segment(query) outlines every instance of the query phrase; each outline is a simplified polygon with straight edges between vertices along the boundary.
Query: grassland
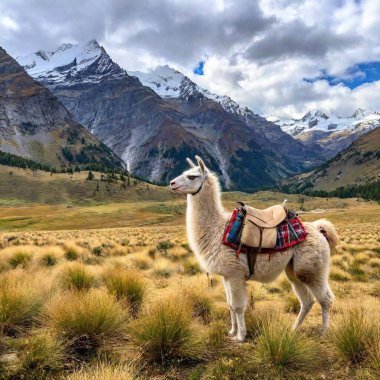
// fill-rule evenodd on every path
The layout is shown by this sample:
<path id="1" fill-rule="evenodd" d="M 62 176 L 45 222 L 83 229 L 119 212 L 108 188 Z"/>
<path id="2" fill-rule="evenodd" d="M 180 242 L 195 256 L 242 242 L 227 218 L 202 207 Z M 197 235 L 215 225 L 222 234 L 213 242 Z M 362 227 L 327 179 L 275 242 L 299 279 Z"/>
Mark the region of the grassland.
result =
<path id="1" fill-rule="evenodd" d="M 377 379 L 380 375 L 380 205 L 353 199 L 324 199 L 286 195 L 291 207 L 302 211 L 302 218 L 310 221 L 324 216 L 335 223 L 342 240 L 332 257 L 331 282 L 336 299 L 332 309 L 332 328 L 325 337 L 319 334 L 320 310 L 316 304 L 299 332 L 293 333 L 290 328 L 299 306 L 284 275 L 271 284 L 249 283 L 251 305 L 247 313 L 248 340 L 240 346 L 226 337 L 229 318 L 221 280 L 216 276 L 209 278 L 201 271 L 186 241 L 184 225 L 184 198 L 174 198 L 164 189 L 149 185 L 156 196 L 152 201 L 143 190 L 143 182 L 128 190 L 130 199 L 116 200 L 101 193 L 97 201 L 90 197 L 64 198 L 69 181 L 78 181 L 77 186 L 93 186 L 85 181 L 86 173 L 75 173 L 72 179 L 66 173 L 61 179 L 65 185 L 58 186 L 55 201 L 36 203 L 27 198 L 26 190 L 12 201 L 2 198 L 0 209 L 0 358 L 0 378 L 9 379 L 179 379 L 364 379 Z M 261 208 L 282 201 L 285 195 L 272 192 L 262 192 L 257 194 L 225 193 L 223 198 L 226 208 L 232 209 L 236 200 L 240 199 Z M 15 177 L 4 171 L 4 178 Z M 37 173 L 49 182 L 45 174 Z"/>

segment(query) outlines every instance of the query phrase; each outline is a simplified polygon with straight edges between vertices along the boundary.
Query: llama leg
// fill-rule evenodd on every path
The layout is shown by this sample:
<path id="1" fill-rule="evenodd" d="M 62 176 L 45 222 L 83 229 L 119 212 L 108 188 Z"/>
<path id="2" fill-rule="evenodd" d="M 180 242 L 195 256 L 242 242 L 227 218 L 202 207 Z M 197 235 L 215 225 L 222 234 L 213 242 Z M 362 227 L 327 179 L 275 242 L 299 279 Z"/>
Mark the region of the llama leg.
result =
<path id="1" fill-rule="evenodd" d="M 298 299 L 300 303 L 301 308 L 299 313 L 295 321 L 292 326 L 293 330 L 298 329 L 302 324 L 305 318 L 311 309 L 313 305 L 314 301 L 314 297 L 313 296 L 305 284 L 304 284 L 294 276 L 291 262 L 286 268 L 286 274 L 291 283 L 292 288 Z"/>
<path id="2" fill-rule="evenodd" d="M 237 323 L 236 314 L 231 305 L 231 297 L 230 293 L 229 284 L 227 280 L 223 277 L 222 278 L 223 283 L 225 290 L 226 296 L 226 300 L 230 311 L 231 321 L 231 328 L 228 333 L 229 336 L 235 336 L 237 332 Z"/>
<path id="3" fill-rule="evenodd" d="M 293 291 L 297 296 L 299 300 L 301 306 L 300 311 L 295 322 L 294 321 L 293 328 L 294 330 L 299 328 L 302 324 L 305 318 L 311 309 L 313 305 L 314 301 L 314 297 L 313 296 L 305 284 L 300 282 L 296 281 L 291 283 Z"/>
<path id="4" fill-rule="evenodd" d="M 329 310 L 334 299 L 334 295 L 329 285 L 327 279 L 325 283 L 318 283 L 309 285 L 310 289 L 321 306 L 322 312 L 322 333 L 326 332 L 329 326 Z"/>
<path id="5" fill-rule="evenodd" d="M 234 339 L 239 342 L 243 342 L 245 338 L 246 334 L 246 329 L 245 320 L 244 316 L 248 301 L 247 296 L 245 280 L 243 279 L 228 279 L 228 286 L 230 291 L 231 303 L 232 310 L 235 312 L 237 325 L 237 333 Z"/>

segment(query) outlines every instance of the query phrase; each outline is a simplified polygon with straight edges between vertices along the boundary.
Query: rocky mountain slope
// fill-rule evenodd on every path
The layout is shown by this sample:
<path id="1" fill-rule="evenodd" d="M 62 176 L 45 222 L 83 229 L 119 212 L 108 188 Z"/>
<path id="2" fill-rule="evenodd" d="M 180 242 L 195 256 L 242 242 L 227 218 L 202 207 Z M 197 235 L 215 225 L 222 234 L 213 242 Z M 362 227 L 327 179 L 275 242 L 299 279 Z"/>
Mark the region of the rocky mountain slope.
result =
<path id="1" fill-rule="evenodd" d="M 359 186 L 365 185 L 373 182 L 380 181 L 380 128 L 376 128 L 360 137 L 346 149 L 341 152 L 335 157 L 311 172 L 302 174 L 283 181 L 281 188 L 288 191 L 295 192 L 305 192 L 319 190 L 332 191 L 340 187 L 350 186 L 354 185 Z"/>
<path id="2" fill-rule="evenodd" d="M 334 156 L 339 152 L 347 147 L 360 136 L 375 128 L 380 127 L 380 113 L 361 109 L 357 109 L 350 117 L 339 117 L 333 114 L 327 114 L 320 111 L 306 113 L 301 119 L 281 120 L 275 120 L 276 123 L 281 126 L 282 130 L 299 140 L 307 144 L 316 144 L 322 147 L 325 157 L 330 158 Z"/>
<path id="3" fill-rule="evenodd" d="M 148 72 L 130 71 L 129 74 L 138 78 L 142 84 L 151 88 L 163 98 L 186 106 L 191 99 L 203 97 L 209 100 L 219 103 L 225 111 L 237 117 L 250 128 L 255 131 L 259 131 L 270 143 L 271 149 L 282 155 L 284 159 L 291 160 L 302 170 L 318 163 L 322 161 L 322 150 L 317 144 L 304 144 L 291 137 L 275 124 L 262 117 L 255 113 L 247 107 L 243 107 L 226 95 L 217 95 L 199 86 L 179 71 L 166 65 L 164 66 L 158 66 L 154 69 Z"/>
<path id="4" fill-rule="evenodd" d="M 242 111 L 232 112 L 223 101 L 219 101 L 198 88 L 193 91 L 194 83 L 182 83 L 179 91 L 174 84 L 168 86 L 168 95 L 172 92 L 181 96 L 168 96 L 156 89 L 159 95 L 149 87 L 143 85 L 137 77 L 130 75 L 113 61 L 95 40 L 84 46 L 64 44 L 55 52 L 40 51 L 17 59 L 34 78 L 48 87 L 72 113 L 77 120 L 124 159 L 132 173 L 153 181 L 164 182 L 177 175 L 186 167 L 185 156 L 202 155 L 213 170 L 220 174 L 224 186 L 231 189 L 252 190 L 265 186 L 273 185 L 277 180 L 300 171 L 311 161 L 315 161 L 319 155 L 282 131 L 279 127 L 252 113 L 251 119 Z M 282 143 L 287 138 L 287 144 Z"/>
<path id="5" fill-rule="evenodd" d="M 122 168 L 123 162 L 116 156 L 109 149 L 90 134 L 87 130 L 77 123 L 69 112 L 49 90 L 31 78 L 23 68 L 0 47 L 0 151 L 14 154 L 53 166 L 72 165 L 93 165 Z"/>

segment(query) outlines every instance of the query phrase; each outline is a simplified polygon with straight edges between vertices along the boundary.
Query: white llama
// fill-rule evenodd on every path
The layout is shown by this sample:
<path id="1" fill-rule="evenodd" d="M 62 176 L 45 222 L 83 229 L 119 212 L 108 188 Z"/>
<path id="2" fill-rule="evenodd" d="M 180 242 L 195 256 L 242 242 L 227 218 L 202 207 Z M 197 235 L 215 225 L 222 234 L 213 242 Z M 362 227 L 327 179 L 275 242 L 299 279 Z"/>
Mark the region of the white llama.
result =
<path id="1" fill-rule="evenodd" d="M 222 244 L 222 235 L 230 213 L 225 211 L 222 205 L 220 186 L 216 175 L 209 171 L 200 157 L 196 156 L 198 167 L 188 158 L 191 168 L 170 182 L 170 187 L 173 192 L 187 194 L 186 226 L 189 243 L 204 271 L 222 276 L 226 294 L 226 299 L 230 310 L 232 326 L 228 334 L 239 342 L 243 342 L 246 335 L 246 328 L 244 316 L 247 304 L 246 282 L 249 276 L 249 271 L 246 255 L 241 253 L 238 258 L 234 250 Z M 256 261 L 253 276 L 249 279 L 265 283 L 272 281 L 278 277 L 284 270 L 301 305 L 300 312 L 292 328 L 298 328 L 301 324 L 313 305 L 315 297 L 322 307 L 322 328 L 324 332 L 329 326 L 329 309 L 332 303 L 334 296 L 328 283 L 330 250 L 338 244 L 338 237 L 334 227 L 329 221 L 321 219 L 311 223 L 304 223 L 308 235 L 305 241 L 291 248 L 273 255 L 269 262 L 267 254 L 258 254 Z"/>

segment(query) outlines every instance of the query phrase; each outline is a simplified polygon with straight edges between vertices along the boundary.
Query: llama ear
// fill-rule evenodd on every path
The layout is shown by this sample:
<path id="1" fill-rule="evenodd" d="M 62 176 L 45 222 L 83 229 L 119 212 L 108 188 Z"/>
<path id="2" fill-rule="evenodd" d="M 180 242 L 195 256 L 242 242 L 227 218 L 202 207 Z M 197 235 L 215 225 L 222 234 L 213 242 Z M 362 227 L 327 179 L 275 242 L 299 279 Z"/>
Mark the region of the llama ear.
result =
<path id="1" fill-rule="evenodd" d="M 195 157 L 197 161 L 199 166 L 200 166 L 202 172 L 204 175 L 206 171 L 206 167 L 202 159 L 197 155 Z"/>
<path id="2" fill-rule="evenodd" d="M 192 168 L 195 168 L 196 166 L 193 161 L 189 158 L 186 158 L 187 161 Z"/>

